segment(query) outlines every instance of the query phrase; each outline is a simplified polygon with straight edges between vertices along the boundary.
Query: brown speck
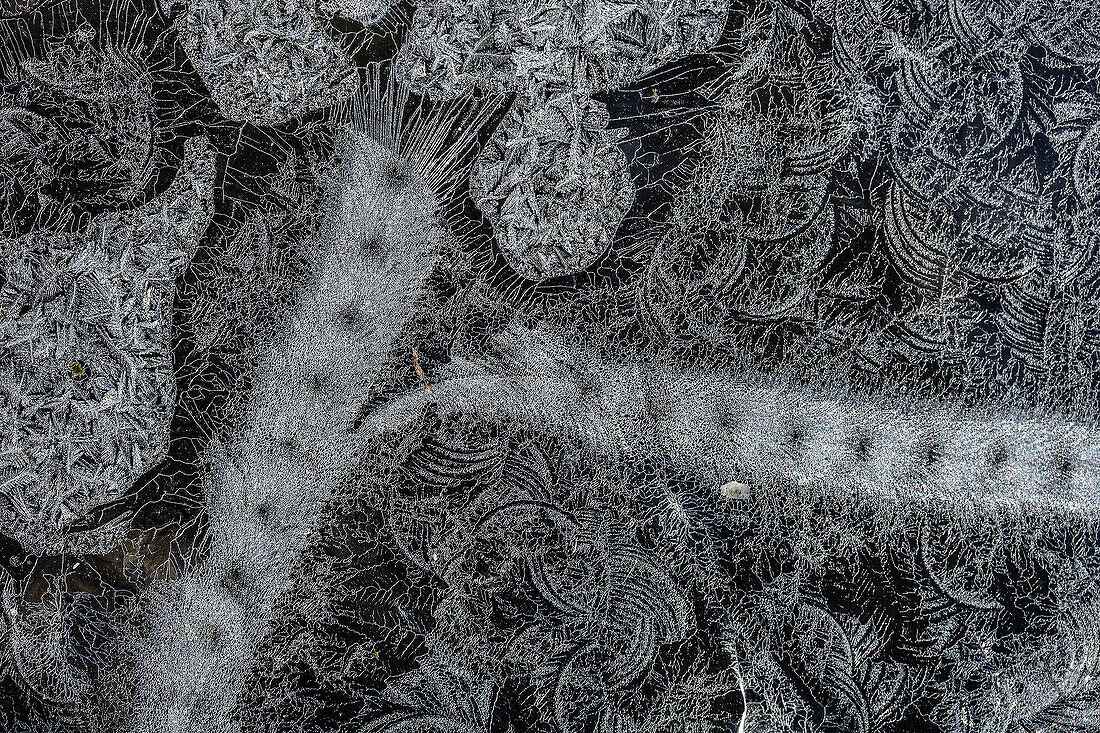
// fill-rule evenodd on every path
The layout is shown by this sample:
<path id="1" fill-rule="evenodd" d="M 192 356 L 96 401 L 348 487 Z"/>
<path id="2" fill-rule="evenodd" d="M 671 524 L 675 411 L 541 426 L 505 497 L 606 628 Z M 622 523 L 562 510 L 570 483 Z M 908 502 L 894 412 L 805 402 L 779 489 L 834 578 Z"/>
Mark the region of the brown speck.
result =
<path id="1" fill-rule="evenodd" d="M 421 366 L 418 359 L 418 355 L 416 349 L 412 347 L 412 356 L 414 369 L 422 384 L 428 391 L 432 391 L 432 386 L 427 382 L 426 375 Z"/>

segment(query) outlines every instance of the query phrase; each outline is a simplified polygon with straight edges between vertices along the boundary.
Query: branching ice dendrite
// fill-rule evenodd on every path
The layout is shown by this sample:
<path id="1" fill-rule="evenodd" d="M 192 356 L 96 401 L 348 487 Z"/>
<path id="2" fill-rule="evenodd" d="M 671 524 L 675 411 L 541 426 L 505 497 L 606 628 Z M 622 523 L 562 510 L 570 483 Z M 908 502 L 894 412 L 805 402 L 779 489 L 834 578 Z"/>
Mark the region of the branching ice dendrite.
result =
<path id="1" fill-rule="evenodd" d="M 348 431 L 393 339 L 413 310 L 413 305 L 432 270 L 433 257 L 447 233 L 437 221 L 433 193 L 412 175 L 395 187 L 383 171 L 394 164 L 394 155 L 359 131 L 351 135 L 351 151 L 329 226 L 321 234 L 323 256 L 317 279 L 263 367 L 244 435 L 228 450 L 223 470 L 206 481 L 210 537 L 204 562 L 166 589 L 152 616 L 144 674 L 131 722 L 134 729 L 149 731 L 213 731 L 234 729 L 236 698 L 277 599 L 293 582 L 292 568 L 299 552 L 306 547 L 325 498 L 342 473 L 357 465 L 356 443 Z"/>
<path id="2" fill-rule="evenodd" d="M 690 471 L 730 495 L 781 482 L 881 497 L 889 501 L 967 504 L 1009 510 L 1045 510 L 1091 517 L 1100 501 L 1100 434 L 1085 425 L 1061 420 L 923 406 L 842 395 L 824 395 L 776 383 L 758 383 L 730 374 L 709 374 L 656 364 L 607 362 L 534 331 L 512 328 L 498 338 L 499 362 L 453 366 L 431 391 L 420 390 L 397 399 L 371 416 L 370 429 L 380 432 L 399 430 L 430 404 L 441 414 L 468 413 L 490 420 L 518 420 L 580 439 L 598 453 L 622 460 L 657 454 L 675 466 Z"/>

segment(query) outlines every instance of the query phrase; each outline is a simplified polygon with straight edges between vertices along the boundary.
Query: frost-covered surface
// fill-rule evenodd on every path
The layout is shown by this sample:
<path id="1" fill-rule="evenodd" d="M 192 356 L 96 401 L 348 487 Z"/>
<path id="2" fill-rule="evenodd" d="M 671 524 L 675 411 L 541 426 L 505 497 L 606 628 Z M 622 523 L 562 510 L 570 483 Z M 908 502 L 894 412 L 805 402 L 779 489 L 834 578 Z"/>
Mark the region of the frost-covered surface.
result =
<path id="1" fill-rule="evenodd" d="M 243 435 L 217 459 L 218 470 L 205 481 L 209 542 L 202 564 L 162 588 L 151 609 L 147 633 L 130 644 L 140 644 L 134 706 L 123 725 L 131 729 L 172 732 L 232 730 L 240 691 L 275 605 L 294 584 L 298 556 L 308 545 L 333 487 L 357 466 L 360 454 L 354 424 L 386 352 L 414 309 L 446 232 L 436 223 L 434 202 L 422 182 L 411 176 L 399 186 L 388 185 L 381 171 L 402 162 L 361 132 L 346 143 L 350 151 L 334 185 L 331 219 L 321 233 L 316 281 L 302 293 L 302 304 L 287 325 L 285 333 L 262 364 Z"/>
<path id="2" fill-rule="evenodd" d="M 3 465 L 0 474 L 4 487 L 4 531 L 41 550 L 60 550 L 57 535 L 73 518 L 124 493 L 136 478 L 165 457 L 177 390 L 172 370 L 171 337 L 175 282 L 193 251 L 210 215 L 213 179 L 213 156 L 202 140 L 188 144 L 183 170 L 170 189 L 154 202 L 124 214 L 100 215 L 80 234 L 34 232 L 0 242 L 3 288 L 0 292 L 0 362 Z"/>
<path id="3" fill-rule="evenodd" d="M 350 97 L 354 86 L 352 78 L 354 69 L 347 54 L 325 30 L 326 17 L 315 2 L 250 2 L 246 0 L 192 0 L 184 4 L 175 21 L 180 40 L 195 68 L 211 91 L 211 96 L 227 118 L 261 124 L 276 124 L 328 106 L 334 99 Z"/>
<path id="4" fill-rule="evenodd" d="M 8 410 L 0 437 L 0 730 L 227 733 L 653 733 L 821 732 L 1080 733 L 1100 726 L 1100 308 L 1100 56 L 1095 12 L 1085 3 L 670 2 L 166 2 L 61 2 L 0 17 L 0 273 L 0 404 Z"/>
<path id="5" fill-rule="evenodd" d="M 565 91 L 546 99 L 536 96 L 518 98 L 511 113 L 495 133 L 471 172 L 471 190 L 474 200 L 492 224 L 505 258 L 517 272 L 535 281 L 572 274 L 589 267 L 608 250 L 618 226 L 633 200 L 633 189 L 625 156 L 616 144 L 622 136 L 606 129 L 608 115 L 596 101 Z"/>
<path id="6" fill-rule="evenodd" d="M 723 0 L 636 2 L 571 2 L 525 3 L 441 0 L 422 4 L 414 16 L 409 37 L 396 58 L 400 69 L 410 82 L 445 96 L 467 93 L 477 88 L 521 89 L 531 84 L 571 89 L 588 94 L 628 83 L 676 57 L 708 50 L 719 38 L 728 6 Z"/>
<path id="7" fill-rule="evenodd" d="M 717 41 L 728 10 L 724 2 L 580 3 L 513 4 L 445 1 L 424 4 L 415 12 L 409 37 L 396 57 L 396 67 L 410 85 L 432 96 L 447 99 L 476 92 L 505 91 L 518 94 L 511 116 L 501 125 L 470 175 L 476 205 L 489 218 L 508 263 L 522 276 L 537 281 L 577 274 L 604 256 L 635 195 L 625 157 L 617 146 L 624 135 L 607 129 L 609 119 L 604 106 L 590 95 L 627 85 L 666 62 L 706 50 Z"/>

